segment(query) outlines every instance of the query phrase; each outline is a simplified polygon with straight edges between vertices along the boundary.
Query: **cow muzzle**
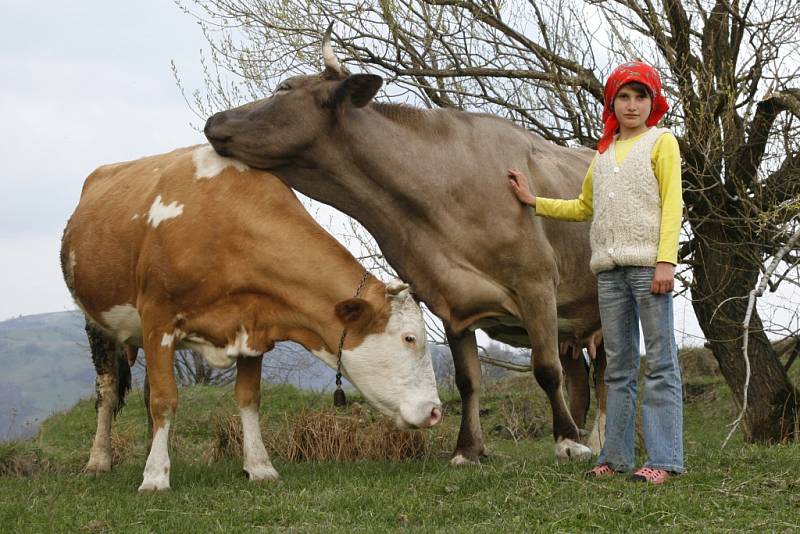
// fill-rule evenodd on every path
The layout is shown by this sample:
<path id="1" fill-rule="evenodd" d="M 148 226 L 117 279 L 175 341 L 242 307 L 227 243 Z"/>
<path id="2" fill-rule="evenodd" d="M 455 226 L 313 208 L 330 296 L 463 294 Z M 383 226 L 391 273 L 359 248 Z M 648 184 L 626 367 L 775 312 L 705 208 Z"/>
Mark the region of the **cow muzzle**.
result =
<path id="1" fill-rule="evenodd" d="M 207 121 L 204 128 L 204 133 L 209 142 L 214 149 L 220 156 L 229 157 L 230 153 L 226 146 L 227 142 L 231 139 L 231 135 L 227 134 L 224 130 L 223 125 L 227 121 L 227 117 L 224 112 L 218 112 L 210 117 Z"/>
<path id="2" fill-rule="evenodd" d="M 428 402 L 411 409 L 401 408 L 396 421 L 398 427 L 404 429 L 430 428 L 439 423 L 442 418 L 442 409 L 440 403 L 432 402 Z"/>

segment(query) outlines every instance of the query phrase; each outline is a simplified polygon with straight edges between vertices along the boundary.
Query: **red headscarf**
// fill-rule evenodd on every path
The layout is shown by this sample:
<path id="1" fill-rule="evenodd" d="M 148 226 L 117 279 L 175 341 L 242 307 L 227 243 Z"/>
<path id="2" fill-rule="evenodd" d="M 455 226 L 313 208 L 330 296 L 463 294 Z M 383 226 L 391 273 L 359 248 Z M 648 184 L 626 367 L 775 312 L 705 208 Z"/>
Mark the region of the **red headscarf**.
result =
<path id="1" fill-rule="evenodd" d="M 662 85 L 660 77 L 654 68 L 642 62 L 632 61 L 620 65 L 611 73 L 604 89 L 604 107 L 602 117 L 605 126 L 603 134 L 597 145 L 598 152 L 603 153 L 610 145 L 616 132 L 619 127 L 619 123 L 613 111 L 613 102 L 619 89 L 624 85 L 633 82 L 642 83 L 650 89 L 652 98 L 652 105 L 650 114 L 646 120 L 646 125 L 650 127 L 656 125 L 668 110 L 669 106 L 661 92 Z"/>

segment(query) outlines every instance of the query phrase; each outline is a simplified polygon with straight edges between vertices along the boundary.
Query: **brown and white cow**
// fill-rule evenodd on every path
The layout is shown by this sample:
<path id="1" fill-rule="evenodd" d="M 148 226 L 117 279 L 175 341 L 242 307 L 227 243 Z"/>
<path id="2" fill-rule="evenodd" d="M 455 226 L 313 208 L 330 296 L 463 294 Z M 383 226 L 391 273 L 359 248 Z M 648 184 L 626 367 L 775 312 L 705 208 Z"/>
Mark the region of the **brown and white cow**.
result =
<path id="1" fill-rule="evenodd" d="M 372 101 L 383 82 L 378 75 L 348 73 L 336 60 L 327 35 L 323 43 L 324 71 L 316 75 L 295 76 L 282 81 L 272 96 L 208 118 L 205 134 L 218 153 L 235 157 L 256 168 L 269 169 L 293 187 L 356 218 L 373 235 L 390 264 L 414 287 L 414 293 L 443 321 L 455 364 L 457 386 L 462 398 L 461 427 L 451 463 L 476 462 L 485 451 L 479 417 L 480 368 L 474 330 L 481 327 L 494 339 L 532 347 L 534 375 L 548 396 L 552 407 L 556 455 L 561 458 L 587 458 L 591 450 L 579 443 L 578 431 L 564 400 L 558 346 L 560 340 L 584 346 L 600 326 L 596 280 L 589 269 L 589 223 L 569 223 L 536 217 L 518 202 L 509 188 L 505 171 L 510 167 L 522 168 L 530 178 L 532 192 L 545 197 L 568 198 L 577 196 L 593 151 L 557 146 L 502 118 L 450 109 L 425 110 Z"/>
<path id="2" fill-rule="evenodd" d="M 366 273 L 358 262 L 314 221 L 287 186 L 272 175 L 252 169 L 238 161 L 218 156 L 207 144 L 99 168 L 87 178 L 78 205 L 65 230 L 61 251 L 65 281 L 96 335 L 105 335 L 109 350 L 116 343 L 145 348 L 154 434 L 140 490 L 169 489 L 168 432 L 176 410 L 178 395 L 173 370 L 173 350 L 187 347 L 200 353 L 215 367 L 237 366 L 235 393 L 243 424 L 244 468 L 252 481 L 278 479 L 262 441 L 258 415 L 262 356 L 279 340 L 297 341 L 334 369 L 342 330 L 348 330 L 341 358 L 343 373 L 371 403 L 402 428 L 434 426 L 440 419 L 441 411 L 421 312 L 405 285 L 397 280 L 387 285 Z M 98 366 L 98 430 L 88 468 L 93 471 L 110 469 L 108 436 L 115 402 L 120 398 L 110 376 L 114 365 Z"/>

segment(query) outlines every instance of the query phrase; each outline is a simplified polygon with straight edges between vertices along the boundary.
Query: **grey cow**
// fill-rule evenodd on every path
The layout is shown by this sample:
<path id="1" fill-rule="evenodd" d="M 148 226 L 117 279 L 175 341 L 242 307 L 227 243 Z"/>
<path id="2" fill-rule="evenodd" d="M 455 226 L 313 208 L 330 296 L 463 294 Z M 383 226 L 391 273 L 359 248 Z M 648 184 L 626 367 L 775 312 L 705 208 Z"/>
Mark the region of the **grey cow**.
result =
<path id="1" fill-rule="evenodd" d="M 589 270 L 588 223 L 566 223 L 538 218 L 515 199 L 505 178 L 508 166 L 523 169 L 530 178 L 532 191 L 544 197 L 563 198 L 576 197 L 593 152 L 557 146 L 500 117 L 447 109 L 431 110 L 373 102 L 383 80 L 377 75 L 348 73 L 333 56 L 328 33 L 323 43 L 325 69 L 321 74 L 290 77 L 281 83 L 272 96 L 210 117 L 204 130 L 218 154 L 234 157 L 253 167 L 270 170 L 294 188 L 355 218 L 373 235 L 388 260 L 402 278 L 412 283 L 414 293 L 443 321 L 455 363 L 456 381 L 462 400 L 461 426 L 451 464 L 477 462 L 485 450 L 479 416 L 480 367 L 474 330 L 480 327 L 495 339 L 532 347 L 533 375 L 549 397 L 557 457 L 586 459 L 592 451 L 578 442 L 578 431 L 562 394 L 562 369 L 559 359 L 559 341 L 582 344 L 599 329 L 596 280 Z"/>

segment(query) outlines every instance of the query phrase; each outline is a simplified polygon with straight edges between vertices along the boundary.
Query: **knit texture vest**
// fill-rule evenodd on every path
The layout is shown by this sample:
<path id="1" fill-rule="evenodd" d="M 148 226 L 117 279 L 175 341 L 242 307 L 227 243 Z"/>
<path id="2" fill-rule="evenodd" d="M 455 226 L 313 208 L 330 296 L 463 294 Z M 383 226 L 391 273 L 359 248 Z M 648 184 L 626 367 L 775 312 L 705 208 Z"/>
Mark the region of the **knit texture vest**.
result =
<path id="1" fill-rule="evenodd" d="M 636 141 L 621 164 L 616 164 L 616 141 L 604 153 L 597 156 L 593 171 L 593 218 L 590 233 L 592 254 L 590 265 L 592 272 L 596 274 L 620 266 L 655 266 L 660 238 L 661 204 L 659 185 L 652 168 L 651 154 L 656 141 L 669 129 L 652 128 Z"/>

